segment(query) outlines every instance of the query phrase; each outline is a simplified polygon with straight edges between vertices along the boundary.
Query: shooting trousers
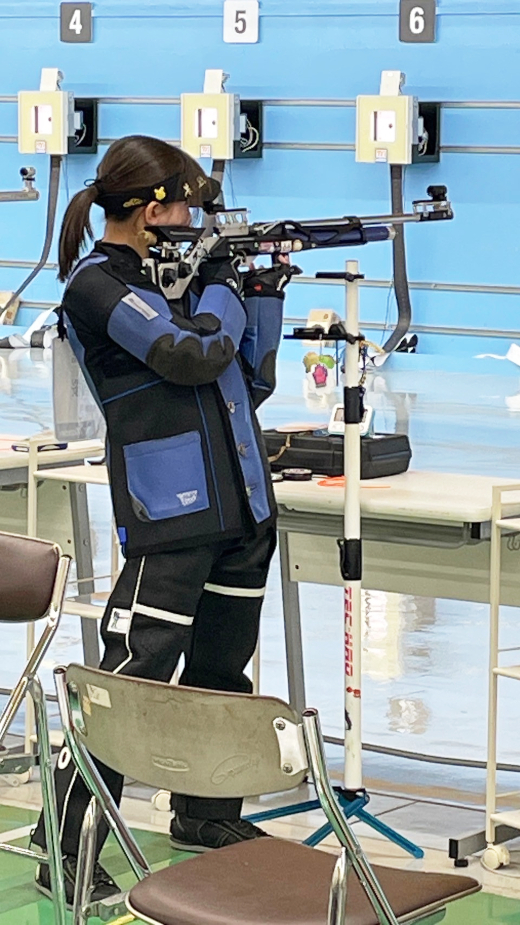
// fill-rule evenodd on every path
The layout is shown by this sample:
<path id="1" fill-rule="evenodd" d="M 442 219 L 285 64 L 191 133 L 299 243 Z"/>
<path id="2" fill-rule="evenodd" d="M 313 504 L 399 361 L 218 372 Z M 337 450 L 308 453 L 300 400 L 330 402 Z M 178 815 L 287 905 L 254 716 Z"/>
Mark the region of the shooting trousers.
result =
<path id="1" fill-rule="evenodd" d="M 253 687 L 244 672 L 256 648 L 260 615 L 269 565 L 276 545 L 276 529 L 272 527 L 250 542 L 232 541 L 132 559 L 126 562 L 108 603 L 102 624 L 105 653 L 100 667 L 107 671 L 169 683 L 182 653 L 186 663 L 179 683 L 200 688 L 250 693 Z M 89 801 L 89 794 L 73 764 L 68 749 L 63 748 L 55 772 L 62 850 L 68 854 L 77 855 L 82 820 Z M 240 816 L 242 801 L 172 796 L 172 809 L 195 818 L 236 820 Z M 120 801 L 123 783 L 121 776 L 101 763 L 97 764 L 116 802 Z M 38 846 L 45 847 L 43 814 L 32 839 Z M 107 827 L 103 822 L 98 829 L 98 854 L 107 835 Z"/>

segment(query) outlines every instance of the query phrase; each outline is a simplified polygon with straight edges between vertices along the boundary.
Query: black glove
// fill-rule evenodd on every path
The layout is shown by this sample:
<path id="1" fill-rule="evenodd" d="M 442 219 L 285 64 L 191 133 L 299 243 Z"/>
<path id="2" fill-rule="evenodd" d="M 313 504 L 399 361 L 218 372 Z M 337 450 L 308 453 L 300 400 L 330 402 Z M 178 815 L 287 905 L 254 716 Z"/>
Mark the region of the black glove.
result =
<path id="1" fill-rule="evenodd" d="M 236 258 L 233 260 L 229 259 L 225 260 L 208 258 L 201 263 L 198 269 L 198 278 L 200 294 L 208 286 L 214 284 L 224 285 L 231 289 L 241 300 L 243 299 L 242 282 L 242 275 L 238 270 L 237 265 L 240 260 Z"/>
<path id="2" fill-rule="evenodd" d="M 271 267 L 254 269 L 244 275 L 243 289 L 244 297 L 265 296 L 284 298 L 284 291 L 293 276 L 301 274 L 302 270 L 299 267 L 283 263 L 277 263 Z"/>

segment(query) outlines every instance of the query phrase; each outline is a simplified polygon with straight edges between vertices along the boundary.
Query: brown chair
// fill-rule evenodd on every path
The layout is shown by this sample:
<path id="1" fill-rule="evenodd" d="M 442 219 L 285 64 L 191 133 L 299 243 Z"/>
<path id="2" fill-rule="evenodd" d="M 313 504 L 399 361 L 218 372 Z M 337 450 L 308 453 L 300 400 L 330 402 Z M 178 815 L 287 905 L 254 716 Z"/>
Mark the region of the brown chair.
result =
<path id="1" fill-rule="evenodd" d="M 65 897 L 55 790 L 53 777 L 45 695 L 37 673 L 44 657 L 57 631 L 61 614 L 71 558 L 63 555 L 59 546 L 46 541 L 0 532 L 0 623 L 25 624 L 46 620 L 46 625 L 0 717 L 0 774 L 18 775 L 26 773 L 38 762 L 40 766 L 43 808 L 48 842 L 48 853 L 44 854 L 6 844 L 0 844 L 0 850 L 32 858 L 49 864 L 51 876 L 56 925 L 65 925 Z M 28 694 L 34 704 L 37 736 L 36 753 L 25 754 L 11 753 L 2 744 L 23 701 Z"/>
<path id="2" fill-rule="evenodd" d="M 140 919 L 159 925 L 362 925 L 395 925 L 399 922 L 416 922 L 428 916 L 429 925 L 442 920 L 446 903 L 479 890 L 476 880 L 451 874 L 440 875 L 371 867 L 337 801 L 327 774 L 317 710 L 306 711 L 302 722 L 290 706 L 275 698 L 190 689 L 108 673 L 76 665 L 54 671 L 66 743 L 93 799 L 85 816 L 80 845 L 74 925 L 83 925 L 93 911 L 88 902 L 92 872 L 97 819 L 103 814 L 140 882 L 126 896 L 126 907 Z M 125 775 L 157 788 L 199 797 L 227 797 L 250 796 L 290 790 L 302 782 L 309 768 L 323 809 L 342 846 L 340 857 L 276 838 L 263 838 L 207 853 L 153 874 L 99 775 L 90 755 Z"/>

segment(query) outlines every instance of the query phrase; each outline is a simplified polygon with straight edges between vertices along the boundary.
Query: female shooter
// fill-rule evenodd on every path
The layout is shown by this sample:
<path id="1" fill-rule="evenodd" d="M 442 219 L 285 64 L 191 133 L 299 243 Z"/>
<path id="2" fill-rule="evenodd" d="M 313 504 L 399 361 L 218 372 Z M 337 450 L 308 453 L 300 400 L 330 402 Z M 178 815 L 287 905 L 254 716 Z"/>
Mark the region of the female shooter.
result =
<path id="1" fill-rule="evenodd" d="M 275 507 L 268 464 L 255 411 L 275 388 L 275 360 L 281 334 L 284 290 L 293 269 L 284 264 L 240 274 L 232 261 L 205 260 L 194 283 L 180 301 L 168 302 L 159 287 L 152 283 L 142 265 L 156 239 L 146 228 L 156 225 L 190 225 L 190 209 L 209 205 L 219 193 L 219 183 L 206 176 L 197 163 L 180 150 L 152 137 L 130 136 L 113 143 L 99 165 L 94 183 L 71 199 L 62 224 L 59 252 L 60 279 L 67 282 L 60 315 L 73 351 L 106 418 L 108 467 L 115 517 L 125 563 L 107 606 L 101 627 L 105 651 L 100 667 L 107 671 L 169 682 L 183 653 L 186 661 L 180 684 L 226 691 L 251 692 L 251 684 L 244 671 L 256 647 L 268 568 L 276 545 Z M 175 848 L 201 852 L 265 834 L 241 817 L 241 801 L 196 799 L 172 796 L 171 840 Z M 89 796 L 66 750 L 61 751 L 56 776 L 68 901 L 72 902 L 80 831 Z M 106 232 L 87 257 L 77 261 L 87 236 L 93 237 L 89 215 L 93 203 L 105 210 Z M 92 901 L 98 901 L 118 891 L 116 884 L 97 863 Z M 99 768 L 116 801 L 121 800 L 122 777 L 105 766 Z M 49 865 L 40 864 L 36 883 L 41 892 L 50 894 Z M 32 840 L 44 849 L 46 845 L 42 818 Z M 98 840 L 98 854 L 108 833 L 102 824 Z"/>

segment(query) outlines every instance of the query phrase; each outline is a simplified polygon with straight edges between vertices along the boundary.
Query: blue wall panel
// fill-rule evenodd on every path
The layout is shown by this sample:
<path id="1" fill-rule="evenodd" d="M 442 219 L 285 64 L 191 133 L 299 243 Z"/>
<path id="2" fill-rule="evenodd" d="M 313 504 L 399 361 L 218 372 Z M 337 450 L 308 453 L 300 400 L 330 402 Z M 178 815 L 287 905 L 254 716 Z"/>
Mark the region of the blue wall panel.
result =
<path id="1" fill-rule="evenodd" d="M 0 27 L 3 39 L 0 63 L 0 95 L 38 87 L 41 66 L 57 66 L 65 73 L 65 85 L 78 96 L 177 97 L 181 92 L 201 89 L 205 67 L 223 67 L 231 76 L 228 87 L 249 98 L 352 99 L 358 94 L 377 92 L 382 68 L 396 68 L 408 74 L 406 90 L 424 100 L 514 100 L 520 75 L 520 8 L 516 0 L 438 0 L 438 41 L 432 45 L 405 45 L 398 43 L 398 0 L 300 0 L 298 4 L 279 0 L 261 1 L 261 41 L 255 46 L 225 45 L 222 40 L 222 0 L 175 1 L 100 0 L 95 6 L 95 41 L 90 45 L 68 45 L 59 42 L 59 3 L 55 0 L 33 0 L 29 5 L 0 0 Z M 422 195 L 428 183 L 446 182 L 456 209 L 455 223 L 406 230 L 410 279 L 519 286 L 518 204 L 520 196 L 520 156 L 445 152 L 439 165 L 409 167 L 405 175 L 406 203 Z M 352 151 L 266 150 L 262 161 L 232 163 L 226 184 L 227 204 L 250 207 L 253 219 L 296 218 L 389 211 L 389 173 L 383 165 L 357 165 Z M 518 297 L 413 291 L 414 320 L 421 325 L 520 330 Z M 355 109 L 343 107 L 276 106 L 265 109 L 265 134 L 267 142 L 353 143 L 355 132 Z M 520 146 L 520 110 L 444 109 L 442 115 L 443 144 L 453 146 L 479 145 Z M 48 164 L 42 156 L 34 157 L 42 198 L 38 204 L 0 204 L 0 260 L 38 259 L 43 239 Z M 102 104 L 100 108 L 100 136 L 106 139 L 140 131 L 172 139 L 180 137 L 178 105 Z M 293 286 L 287 301 L 287 314 L 301 316 L 314 305 L 342 306 L 341 292 L 330 287 Z M 60 193 L 60 215 L 68 198 L 94 173 L 97 157 L 69 158 Z M 391 247 L 384 244 L 348 252 L 359 258 L 366 276 L 387 280 L 391 274 Z M 14 144 L 0 143 L 0 186 L 16 187 L 18 168 L 29 161 Z M 395 320 L 395 304 L 387 313 L 388 293 L 382 290 L 362 290 L 362 315 L 369 321 Z M 422 350 L 475 351 L 475 339 L 430 336 L 421 338 Z M 54 273 L 45 270 L 26 293 L 28 300 L 49 301 L 60 296 Z M 347 253 L 302 256 L 301 263 L 307 273 L 340 266 Z M 16 135 L 16 104 L 0 101 L 0 136 Z M 0 268 L 0 289 L 15 288 L 27 271 Z"/>

